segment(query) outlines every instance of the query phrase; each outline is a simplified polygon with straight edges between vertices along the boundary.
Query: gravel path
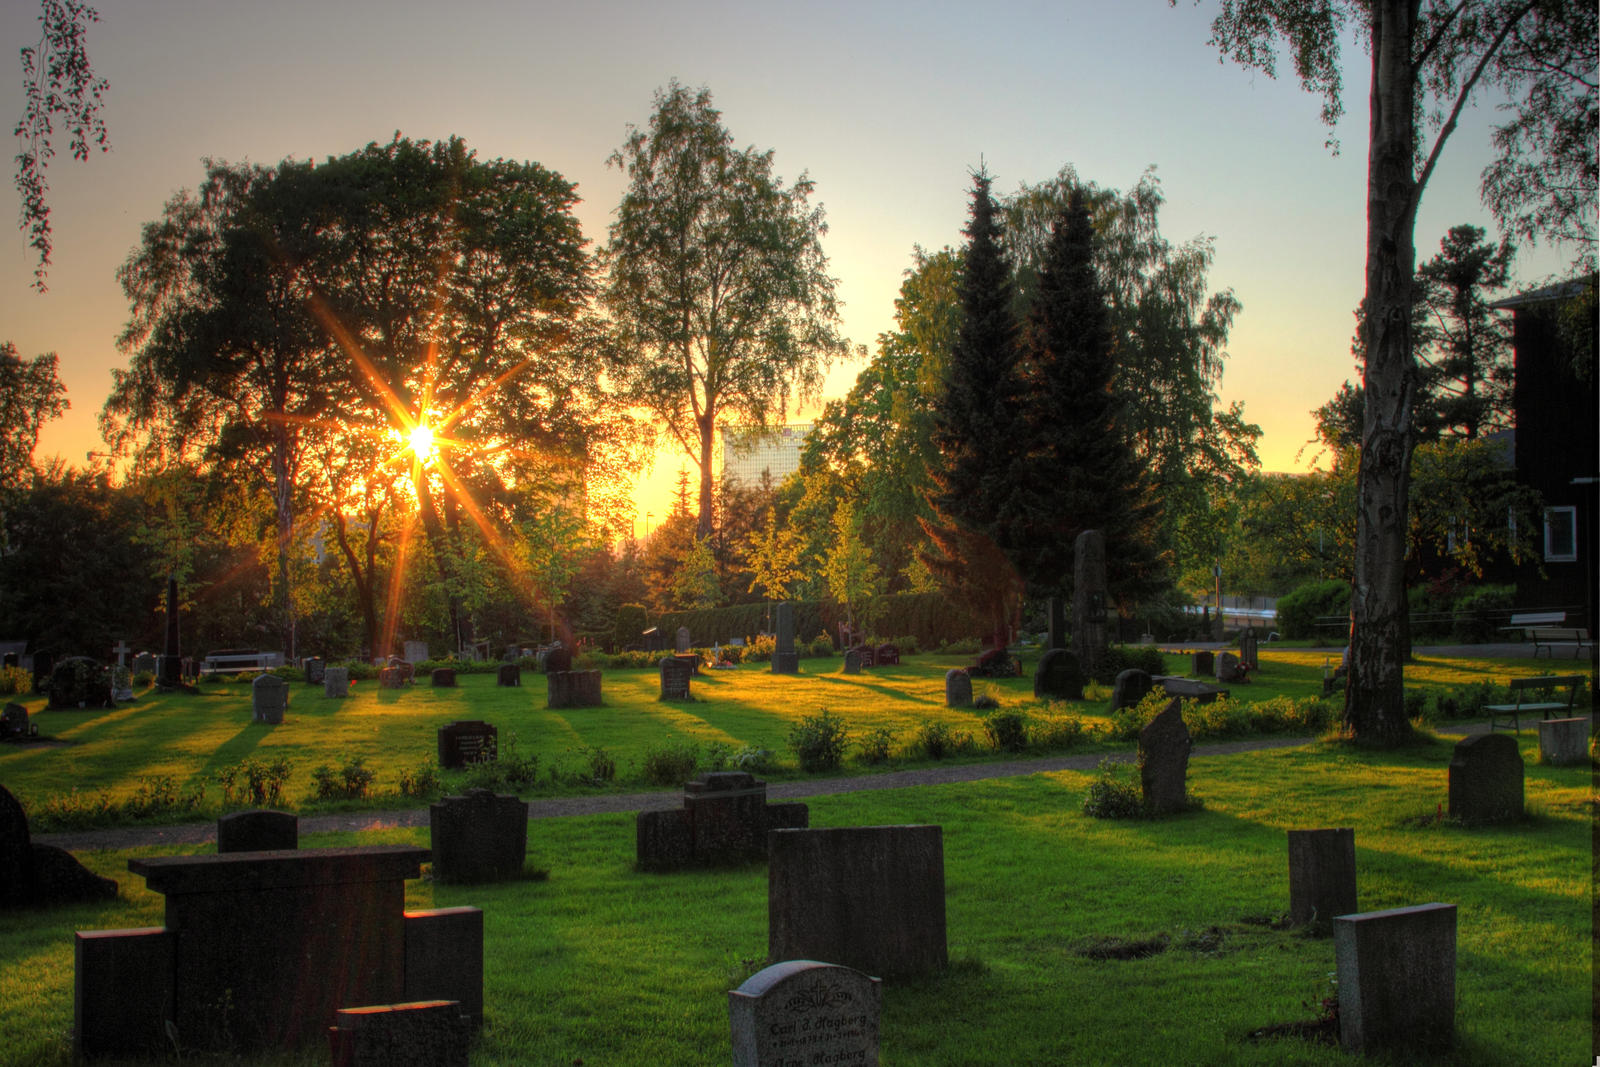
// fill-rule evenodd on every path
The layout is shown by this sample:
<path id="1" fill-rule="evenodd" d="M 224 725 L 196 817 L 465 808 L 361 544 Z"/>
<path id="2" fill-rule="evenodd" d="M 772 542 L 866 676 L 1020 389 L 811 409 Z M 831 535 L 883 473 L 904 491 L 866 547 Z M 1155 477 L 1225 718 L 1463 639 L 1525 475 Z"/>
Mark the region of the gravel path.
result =
<path id="1" fill-rule="evenodd" d="M 860 776 L 779 782 L 768 785 L 769 799 L 792 800 L 816 796 L 920 786 L 932 786 L 1068 770 L 1093 770 L 1105 753 L 940 766 Z M 215 821 L 158 827 L 136 827 L 31 835 L 34 841 L 76 851 L 116 849 L 161 845 L 203 845 L 215 843 Z M 658 810 L 679 807 L 683 798 L 681 789 L 637 793 L 538 798 L 529 801 L 530 819 Z M 299 832 L 366 831 L 429 825 L 427 806 L 412 809 L 301 816 Z M 1276 737 L 1195 746 L 1191 758 L 1208 758 L 1250 751 L 1292 747 L 1310 743 L 1305 737 Z M 1486 722 L 1449 724 L 1439 732 L 1464 735 L 1487 732 Z M 1112 753 L 1113 760 L 1132 761 L 1134 752 Z"/>

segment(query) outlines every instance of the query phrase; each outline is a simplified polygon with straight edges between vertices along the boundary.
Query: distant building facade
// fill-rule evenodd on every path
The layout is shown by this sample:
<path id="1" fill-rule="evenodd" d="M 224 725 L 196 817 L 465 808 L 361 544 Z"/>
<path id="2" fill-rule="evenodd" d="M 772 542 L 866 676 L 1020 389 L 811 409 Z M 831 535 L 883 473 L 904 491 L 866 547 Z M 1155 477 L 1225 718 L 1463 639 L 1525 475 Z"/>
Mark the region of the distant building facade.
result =
<path id="1" fill-rule="evenodd" d="M 803 445 L 812 427 L 808 423 L 765 427 L 731 427 L 724 429 L 722 436 L 722 482 L 751 489 L 760 486 L 764 472 L 774 487 L 799 468 Z"/>

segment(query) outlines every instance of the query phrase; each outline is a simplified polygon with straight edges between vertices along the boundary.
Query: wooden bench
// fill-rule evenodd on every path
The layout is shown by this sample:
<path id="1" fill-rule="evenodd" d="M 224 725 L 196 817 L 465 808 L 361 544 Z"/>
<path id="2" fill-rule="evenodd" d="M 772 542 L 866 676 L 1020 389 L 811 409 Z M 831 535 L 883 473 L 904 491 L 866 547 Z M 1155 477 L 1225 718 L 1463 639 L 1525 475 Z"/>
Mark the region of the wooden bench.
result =
<path id="1" fill-rule="evenodd" d="M 1534 658 L 1538 658 L 1541 650 L 1548 651 L 1553 660 L 1554 649 L 1558 647 L 1564 648 L 1570 646 L 1573 650 L 1573 658 L 1577 659 L 1584 648 L 1593 648 L 1594 642 L 1590 637 L 1587 629 L 1562 627 L 1531 627 L 1528 632 L 1534 644 Z"/>
<path id="2" fill-rule="evenodd" d="M 1585 685 L 1584 675 L 1568 676 L 1545 676 L 1513 679 L 1508 684 L 1514 703 L 1487 705 L 1485 709 L 1491 713 L 1491 731 L 1503 726 L 1512 729 L 1520 736 L 1520 715 L 1537 713 L 1540 720 L 1572 717 L 1577 694 Z M 1567 688 L 1566 702 L 1541 700 L 1535 697 L 1540 691 Z"/>
<path id="3" fill-rule="evenodd" d="M 210 675 L 269 670 L 283 665 L 282 653 L 235 649 L 214 651 L 205 656 L 199 668 L 200 675 Z"/>

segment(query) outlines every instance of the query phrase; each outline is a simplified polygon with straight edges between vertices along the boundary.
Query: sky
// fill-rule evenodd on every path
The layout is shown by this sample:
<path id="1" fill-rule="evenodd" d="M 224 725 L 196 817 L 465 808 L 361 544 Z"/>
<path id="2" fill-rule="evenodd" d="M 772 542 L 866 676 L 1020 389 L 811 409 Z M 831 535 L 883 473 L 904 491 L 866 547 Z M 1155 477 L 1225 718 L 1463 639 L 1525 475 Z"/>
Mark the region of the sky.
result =
<path id="1" fill-rule="evenodd" d="M 1346 47 L 1346 117 L 1333 132 L 1344 151 L 1330 153 L 1317 99 L 1288 75 L 1276 81 L 1222 62 L 1207 41 L 1214 5 L 1160 0 L 957 3 L 817 0 L 808 4 L 429 0 L 101 0 L 87 40 L 92 65 L 111 82 L 105 112 L 113 151 L 78 163 L 61 146 L 48 172 L 55 246 L 46 295 L 30 289 L 35 260 L 22 230 L 12 230 L 0 259 L 0 340 L 13 340 L 23 358 L 55 351 L 72 409 L 43 428 L 35 460 L 57 455 L 76 466 L 102 447 L 95 418 L 125 357 L 114 342 L 130 310 L 114 274 L 174 192 L 199 184 L 205 158 L 262 164 L 342 155 L 399 133 L 424 140 L 459 135 L 482 157 L 536 161 L 577 183 L 584 236 L 601 246 L 625 181 L 606 159 L 651 112 L 653 93 L 671 81 L 709 87 L 736 144 L 775 149 L 775 169 L 787 182 L 808 172 L 829 224 L 823 243 L 842 301 L 842 333 L 870 350 L 893 322 L 893 302 L 914 249 L 960 244 L 974 168 L 986 166 L 1001 193 L 1054 176 L 1067 163 L 1099 186 L 1127 189 L 1152 165 L 1163 183 L 1162 233 L 1175 244 L 1204 234 L 1215 238 L 1212 289 L 1232 288 L 1241 302 L 1219 395 L 1264 429 L 1259 453 L 1267 470 L 1306 470 L 1314 410 L 1350 376 L 1353 311 L 1363 290 L 1367 57 Z M 1422 205 L 1416 232 L 1419 263 L 1433 254 L 1448 227 L 1468 221 L 1496 232 L 1477 195 L 1494 109 L 1480 106 L 1454 134 Z M 22 112 L 19 48 L 38 42 L 37 3 L 15 0 L 0 11 L 8 113 Z M 638 500 L 657 516 L 683 457 L 663 453 Z M 1561 272 L 1564 254 L 1541 248 L 1520 254 L 1515 274 L 1529 284 Z M 824 396 L 843 396 L 863 363 L 835 365 Z"/>

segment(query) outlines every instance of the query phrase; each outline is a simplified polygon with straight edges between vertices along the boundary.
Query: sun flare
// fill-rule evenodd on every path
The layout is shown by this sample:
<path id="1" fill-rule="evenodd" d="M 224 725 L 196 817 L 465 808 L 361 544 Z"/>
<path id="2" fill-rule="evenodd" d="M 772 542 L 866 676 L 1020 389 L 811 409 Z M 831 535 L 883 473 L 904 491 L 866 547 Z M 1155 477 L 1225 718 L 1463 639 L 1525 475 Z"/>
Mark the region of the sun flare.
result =
<path id="1" fill-rule="evenodd" d="M 425 421 L 420 421 L 409 431 L 409 441 L 410 447 L 418 463 L 426 466 L 430 465 L 436 456 L 436 450 L 433 431 L 432 427 Z"/>

